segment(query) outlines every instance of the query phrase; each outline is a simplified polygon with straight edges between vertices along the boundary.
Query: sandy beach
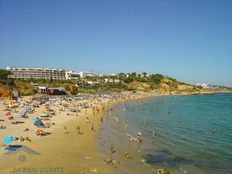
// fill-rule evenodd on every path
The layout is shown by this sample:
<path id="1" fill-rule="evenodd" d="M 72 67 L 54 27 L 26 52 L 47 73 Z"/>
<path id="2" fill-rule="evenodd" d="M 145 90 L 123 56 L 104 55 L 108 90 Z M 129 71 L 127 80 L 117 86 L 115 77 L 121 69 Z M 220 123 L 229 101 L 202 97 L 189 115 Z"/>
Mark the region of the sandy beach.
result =
<path id="1" fill-rule="evenodd" d="M 136 94 L 130 93 L 125 93 L 125 94 L 89 96 L 75 97 L 64 97 L 66 98 L 52 96 L 41 103 L 39 103 L 38 97 L 26 97 L 16 102 L 12 103 L 11 101 L 1 100 L 0 105 L 0 128 L 0 137 L 1 141 L 0 154 L 1 161 L 0 166 L 1 173 L 66 173 L 70 174 L 75 173 L 118 173 L 119 170 L 113 170 L 117 165 L 117 161 L 109 162 L 110 154 L 110 150 L 104 154 L 99 152 L 96 148 L 96 139 L 98 131 L 106 116 L 110 117 L 111 108 L 116 104 L 130 100 L 134 100 L 152 96 L 155 94 L 147 93 Z M 22 150 L 12 154 L 6 154 L 9 150 L 5 150 L 5 148 L 10 145 L 23 145 L 39 154 L 36 154 Z M 39 117 L 44 125 L 43 127 L 35 127 L 33 120 Z M 28 107 L 34 111 L 25 114 L 29 118 L 22 118 L 22 114 Z M 13 137 L 14 141 L 8 144 L 4 143 L 4 139 L 8 136 Z M 38 135 L 38 130 L 42 130 L 43 135 Z M 108 163 L 104 162 L 108 160 Z"/>

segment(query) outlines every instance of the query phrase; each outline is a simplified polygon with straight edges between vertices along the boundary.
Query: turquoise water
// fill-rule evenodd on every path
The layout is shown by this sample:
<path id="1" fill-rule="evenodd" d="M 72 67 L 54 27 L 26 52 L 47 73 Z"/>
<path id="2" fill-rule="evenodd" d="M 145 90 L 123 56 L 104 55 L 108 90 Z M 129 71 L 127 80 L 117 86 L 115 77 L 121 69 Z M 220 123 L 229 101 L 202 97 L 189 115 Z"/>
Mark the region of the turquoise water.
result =
<path id="1" fill-rule="evenodd" d="M 140 155 L 144 157 L 148 163 L 155 166 L 163 166 L 171 169 L 175 169 L 181 172 L 194 173 L 225 174 L 232 174 L 232 93 L 220 93 L 212 96 L 172 96 L 156 97 L 142 101 L 137 101 L 117 106 L 114 110 L 110 119 L 106 120 L 107 124 L 104 125 L 103 129 L 108 129 L 107 134 L 102 133 L 101 138 L 118 145 L 117 148 L 126 149 L 127 133 L 136 133 L 140 131 L 143 137 L 143 141 L 139 149 Z M 154 128 L 157 135 L 152 138 L 152 132 Z M 144 121 L 147 124 L 144 126 Z M 119 140 L 122 143 L 118 144 Z"/>

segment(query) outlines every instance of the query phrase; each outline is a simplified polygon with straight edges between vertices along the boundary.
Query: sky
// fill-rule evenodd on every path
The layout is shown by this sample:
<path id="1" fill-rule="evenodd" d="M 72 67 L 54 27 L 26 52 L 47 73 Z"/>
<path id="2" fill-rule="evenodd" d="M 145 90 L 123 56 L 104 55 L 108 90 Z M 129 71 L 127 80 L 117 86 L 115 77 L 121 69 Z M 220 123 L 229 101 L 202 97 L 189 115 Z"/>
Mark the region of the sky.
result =
<path id="1" fill-rule="evenodd" d="M 232 86 L 232 0 L 0 0 L 0 68 L 6 68 L 7 66 L 26 67 L 39 67 L 62 68 L 69 70 L 84 71 L 90 70 L 103 74 L 123 72 L 137 72 L 160 73 L 177 79 L 187 83 L 204 83 Z"/>

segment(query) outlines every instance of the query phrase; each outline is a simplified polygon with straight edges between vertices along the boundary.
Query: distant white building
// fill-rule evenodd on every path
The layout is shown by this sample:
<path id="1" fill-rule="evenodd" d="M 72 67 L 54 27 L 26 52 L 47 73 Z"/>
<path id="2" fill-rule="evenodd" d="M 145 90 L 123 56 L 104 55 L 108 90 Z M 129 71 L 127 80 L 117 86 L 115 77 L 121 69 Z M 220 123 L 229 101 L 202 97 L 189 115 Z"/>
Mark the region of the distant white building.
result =
<path id="1" fill-rule="evenodd" d="M 111 73 L 110 76 L 117 76 L 117 74 L 115 73 Z"/>
<path id="2" fill-rule="evenodd" d="M 99 84 L 99 82 L 91 81 L 87 81 L 87 84 L 91 85 L 95 84 Z"/>
<path id="3" fill-rule="evenodd" d="M 79 73 L 74 71 L 65 71 L 65 78 L 68 80 L 75 79 L 79 79 L 81 77 Z"/>
<path id="4" fill-rule="evenodd" d="M 92 72 L 86 72 L 82 71 L 77 74 L 79 74 L 81 78 L 88 77 L 94 77 L 97 75 Z"/>
<path id="5" fill-rule="evenodd" d="M 38 86 L 37 89 L 38 92 L 41 93 L 46 93 L 47 92 L 47 88 L 44 86 Z"/>
<path id="6" fill-rule="evenodd" d="M 114 79 L 108 78 L 110 79 L 106 78 L 104 80 L 105 83 L 119 83 L 121 81 L 118 79 Z"/>
<path id="7" fill-rule="evenodd" d="M 199 86 L 205 89 L 209 88 L 209 85 L 205 83 L 199 83 L 195 85 L 198 86 Z"/>

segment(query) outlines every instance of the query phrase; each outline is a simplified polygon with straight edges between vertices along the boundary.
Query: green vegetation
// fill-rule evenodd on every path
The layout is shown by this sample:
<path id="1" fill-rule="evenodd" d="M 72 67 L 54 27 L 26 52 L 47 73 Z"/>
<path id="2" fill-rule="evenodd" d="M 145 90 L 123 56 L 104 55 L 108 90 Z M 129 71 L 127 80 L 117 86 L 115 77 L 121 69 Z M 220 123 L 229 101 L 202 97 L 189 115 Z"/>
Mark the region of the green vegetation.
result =
<path id="1" fill-rule="evenodd" d="M 13 79 L 9 79 L 8 76 L 9 74 L 10 76 L 11 72 L 3 69 L 0 69 L 0 83 L 1 83 L 9 87 L 10 87 L 14 85 L 14 80 Z"/>
<path id="2" fill-rule="evenodd" d="M 77 86 L 79 93 L 88 93 L 92 94 L 99 93 L 105 93 L 127 91 L 143 91 L 147 92 L 152 91 L 160 93 L 172 93 L 177 94 L 180 92 L 198 92 L 202 90 L 198 87 L 180 82 L 173 78 L 159 74 L 149 74 L 145 72 L 139 74 L 134 72 L 130 73 L 120 73 L 116 75 L 109 75 L 90 77 L 86 77 L 82 79 L 70 80 L 63 80 L 47 79 L 49 80 L 41 79 L 32 79 L 22 80 L 24 79 L 19 80 L 9 79 L 6 77 L 11 73 L 5 70 L 0 71 L 1 78 L 2 76 L 0 83 L 10 87 L 11 89 L 15 89 L 19 90 L 21 94 L 27 95 L 34 94 L 36 86 L 59 87 L 63 87 L 69 92 L 67 93 L 72 93 L 73 86 Z"/>
<path id="3" fill-rule="evenodd" d="M 20 95 L 24 96 L 29 95 L 35 94 L 36 92 L 36 90 L 33 85 L 29 84 L 31 83 L 24 82 L 21 80 L 15 80 L 14 83 L 14 89 L 19 91 Z"/>
<path id="4" fill-rule="evenodd" d="M 11 73 L 11 72 L 4 69 L 0 69 L 0 76 L 1 80 L 2 78 L 6 79 L 8 75 L 12 74 Z"/>

